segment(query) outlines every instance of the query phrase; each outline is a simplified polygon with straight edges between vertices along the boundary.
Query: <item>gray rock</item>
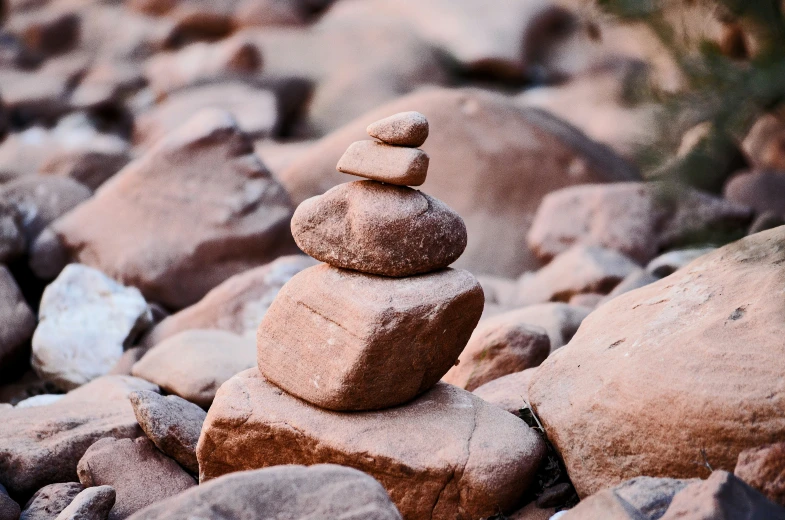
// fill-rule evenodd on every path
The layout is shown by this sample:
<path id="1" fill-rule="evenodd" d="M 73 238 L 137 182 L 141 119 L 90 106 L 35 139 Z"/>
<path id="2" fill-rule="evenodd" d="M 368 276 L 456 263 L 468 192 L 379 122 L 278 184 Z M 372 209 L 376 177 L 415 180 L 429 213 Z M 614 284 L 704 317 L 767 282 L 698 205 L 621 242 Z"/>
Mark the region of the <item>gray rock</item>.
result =
<path id="1" fill-rule="evenodd" d="M 19 506 L 8 494 L 6 489 L 0 483 L 0 520 L 18 520 L 20 515 L 21 510 Z"/>
<path id="2" fill-rule="evenodd" d="M 77 495 L 68 507 L 61 512 L 56 518 L 56 520 L 106 520 L 115 502 L 116 496 L 115 490 L 109 486 L 97 486 L 88 488 Z"/>
<path id="3" fill-rule="evenodd" d="M 424 115 L 415 111 L 398 113 L 370 124 L 366 130 L 370 136 L 374 137 L 388 144 L 401 146 L 414 147 L 418 147 L 422 145 L 428 137 L 429 131 L 429 123 Z"/>
<path id="4" fill-rule="evenodd" d="M 143 390 L 134 392 L 130 396 L 130 400 L 139 423 L 145 433 L 161 451 L 173 458 L 192 473 L 198 473 L 198 464 L 195 451 L 196 447 L 206 415 L 205 411 L 198 406 L 177 396 L 170 396 L 164 397 L 157 393 Z"/>
<path id="5" fill-rule="evenodd" d="M 84 488 L 79 482 L 66 482 L 47 485 L 38 490 L 25 505 L 21 515 L 20 520 L 51 520 L 57 517 L 73 500 Z"/>
<path id="6" fill-rule="evenodd" d="M 51 381 L 64 389 L 72 389 L 109 372 L 122 355 L 124 348 L 151 323 L 151 312 L 145 300 L 137 289 L 123 286 L 97 270 L 80 264 L 70 264 L 44 292 L 39 313 L 39 323 L 32 340 L 33 352 L 32 365 L 42 378 Z"/>
<path id="7" fill-rule="evenodd" d="M 5 202 L 0 202 L 0 262 L 5 263 L 16 258 L 25 252 L 26 242 L 22 228 L 22 217 L 17 208 L 12 204 Z"/>
<path id="8" fill-rule="evenodd" d="M 0 369 L 18 357 L 25 344 L 31 337 L 35 328 L 35 317 L 25 300 L 15 280 L 8 269 L 0 264 L 0 322 L 2 326 L 0 330 Z"/>
<path id="9" fill-rule="evenodd" d="M 638 269 L 628 275 L 600 302 L 603 303 L 620 295 L 645 286 L 658 280 L 659 278 L 644 269 Z"/>
<path id="10" fill-rule="evenodd" d="M 319 464 L 308 467 L 289 465 L 233 473 L 214 480 L 180 495 L 153 505 L 132 516 L 130 520 L 189 520 L 197 518 L 209 518 L 213 520 L 264 520 L 274 518 L 300 520 L 324 518 L 329 519 L 400 520 L 401 516 L 382 486 L 369 475 L 351 468 L 329 464 Z"/>

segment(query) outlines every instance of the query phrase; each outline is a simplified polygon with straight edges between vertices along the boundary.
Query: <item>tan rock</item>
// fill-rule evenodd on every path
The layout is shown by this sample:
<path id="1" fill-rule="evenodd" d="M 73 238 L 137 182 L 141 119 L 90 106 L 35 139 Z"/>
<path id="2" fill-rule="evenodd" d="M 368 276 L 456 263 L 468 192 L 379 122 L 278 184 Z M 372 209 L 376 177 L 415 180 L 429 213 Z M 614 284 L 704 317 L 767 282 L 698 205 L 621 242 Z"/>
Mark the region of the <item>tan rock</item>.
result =
<path id="1" fill-rule="evenodd" d="M 282 286 L 303 269 L 315 265 L 317 261 L 304 255 L 288 255 L 277 259 L 263 266 L 247 270 L 228 279 L 210 291 L 198 302 L 166 318 L 159 324 L 143 339 L 142 344 L 146 347 L 151 347 L 176 334 L 190 329 L 219 329 L 243 336 L 255 337 L 260 322 L 277 295 Z"/>
<path id="2" fill-rule="evenodd" d="M 293 247 L 287 226 L 292 208 L 286 193 L 252 153 L 252 145 L 226 111 L 210 110 L 196 115 L 143 156 L 123 169 L 97 195 L 54 223 L 52 228 L 71 256 L 141 290 L 149 299 L 173 308 L 180 308 L 196 302 L 211 289 L 231 276 L 252 267 L 266 263 Z"/>
<path id="3" fill-rule="evenodd" d="M 734 475 L 762 493 L 773 502 L 785 506 L 785 442 L 756 448 L 747 449 L 741 452 L 734 470 Z"/>
<path id="4" fill-rule="evenodd" d="M 520 420 L 455 387 L 439 384 L 410 404 L 390 410 L 344 414 L 319 409 L 283 392 L 262 378 L 256 369 L 238 375 L 222 387 L 209 413 L 197 450 L 200 468 L 200 480 L 204 482 L 230 472 L 286 464 L 339 463 L 368 473 L 383 485 L 403 516 L 408 519 L 473 519 L 511 510 L 530 482 L 545 452 L 542 440 Z"/>
<path id="5" fill-rule="evenodd" d="M 483 307 L 482 289 L 470 273 L 458 270 L 444 270 L 420 276 L 397 279 L 351 272 L 323 264 L 302 271 L 284 286 L 262 321 L 257 335 L 258 367 L 265 377 L 288 392 L 318 406 L 334 410 L 361 410 L 387 408 L 408 401 L 435 385 L 455 362 L 479 319 Z"/>
<path id="6" fill-rule="evenodd" d="M 463 218 L 468 231 L 467 251 L 454 265 L 474 272 L 514 278 L 527 269 L 536 269 L 540 264 L 523 244 L 536 210 L 544 196 L 552 191 L 569 185 L 639 179 L 636 170 L 605 147 L 595 143 L 567 124 L 541 111 L 518 108 L 509 98 L 475 90 L 430 89 L 400 98 L 365 114 L 318 142 L 278 177 L 297 204 L 351 178 L 334 170 L 334 166 L 350 142 L 365 138 L 367 125 L 390 114 L 406 110 L 417 110 L 427 117 L 432 132 L 423 148 L 430 158 L 428 176 L 423 188 L 428 194 L 444 202 Z"/>
<path id="7" fill-rule="evenodd" d="M 574 306 L 583 307 L 589 309 L 593 309 L 603 301 L 607 294 L 599 293 L 582 293 L 573 295 L 569 300 L 569 304 Z"/>
<path id="8" fill-rule="evenodd" d="M 21 213 L 17 207 L 10 202 L 0 201 L 0 262 L 9 263 L 23 255 L 27 246 L 23 225 L 23 218 Z"/>
<path id="9" fill-rule="evenodd" d="M 520 410 L 528 406 L 528 387 L 536 367 L 505 375 L 490 381 L 478 387 L 472 391 L 473 393 L 487 402 L 505 410 L 513 414 L 518 415 Z"/>
<path id="10" fill-rule="evenodd" d="M 386 276 L 407 276 L 434 271 L 446 267 L 455 261 L 465 249 L 467 237 L 465 225 L 459 216 L 443 203 L 424 193 L 407 187 L 387 185 L 374 181 L 356 181 L 335 187 L 323 195 L 306 200 L 297 209 L 292 220 L 292 233 L 299 247 L 309 255 L 337 267 Z"/>
<path id="11" fill-rule="evenodd" d="M 429 156 L 420 149 L 396 146 L 369 140 L 353 142 L 338 162 L 336 169 L 340 172 L 401 186 L 419 186 L 425 182 L 429 163 Z"/>
<path id="12" fill-rule="evenodd" d="M 450 369 L 441 380 L 467 390 L 472 391 L 484 384 L 507 375 L 537 366 L 547 357 L 551 350 L 549 338 L 545 329 L 522 322 L 516 316 L 506 313 L 482 321 L 474 331 L 466 346 L 458 359 L 458 364 Z"/>
<path id="13" fill-rule="evenodd" d="M 135 439 L 102 439 L 89 447 L 79 462 L 78 469 L 79 481 L 87 488 L 98 486 L 111 486 L 116 492 L 116 501 L 108 517 L 109 520 L 122 520 L 151 504 L 178 494 L 197 485 L 196 481 L 181 468 L 177 463 L 160 452 L 150 440 L 145 437 L 139 437 Z"/>
<path id="14" fill-rule="evenodd" d="M 429 125 L 427 120 L 423 114 L 415 111 L 408 111 L 395 114 L 370 124 L 366 130 L 370 136 L 378 139 L 383 142 L 391 145 L 411 147 L 418 147 L 422 145 L 428 137 L 429 131 Z"/>
<path id="15" fill-rule="evenodd" d="M 131 520 L 189 520 L 196 516 L 219 520 L 234 520 L 238 518 L 249 520 L 264 520 L 274 518 L 301 519 L 310 518 L 360 518 L 368 520 L 401 520 L 400 514 L 392 503 L 383 487 L 371 477 L 357 470 L 332 464 L 317 464 L 309 467 L 290 465 L 284 465 L 246 472 L 232 473 L 147 508 L 133 516 Z"/>
<path id="16" fill-rule="evenodd" d="M 543 199 L 527 238 L 528 244 L 541 259 L 548 260 L 577 244 L 609 248 L 624 254 L 641 263 L 646 263 L 662 251 L 695 241 L 710 241 L 712 237 L 738 233 L 746 228 L 753 216 L 748 208 L 690 188 L 653 182 L 576 186 L 553 192 Z"/>
<path id="17" fill-rule="evenodd" d="M 780 376 L 785 370 L 785 348 L 780 340 L 784 332 L 778 324 L 784 323 L 780 294 L 785 288 L 781 264 L 785 259 L 781 246 L 785 231 L 782 227 L 753 235 L 710 253 L 664 279 L 611 300 L 590 313 L 569 345 L 550 356 L 535 372 L 529 390 L 532 405 L 562 458 L 579 494 L 583 497 L 637 475 L 680 478 L 707 476 L 704 457 L 714 469 L 733 469 L 742 451 L 779 441 L 785 432 L 785 419 L 780 412 L 785 404 L 785 391 Z"/>
<path id="18" fill-rule="evenodd" d="M 218 388 L 227 380 L 237 373 L 255 365 L 256 359 L 256 351 L 253 340 L 220 330 L 188 330 L 170 337 L 155 346 L 131 368 L 133 375 L 155 383 L 167 392 L 174 394 L 205 408 L 209 407 Z"/>

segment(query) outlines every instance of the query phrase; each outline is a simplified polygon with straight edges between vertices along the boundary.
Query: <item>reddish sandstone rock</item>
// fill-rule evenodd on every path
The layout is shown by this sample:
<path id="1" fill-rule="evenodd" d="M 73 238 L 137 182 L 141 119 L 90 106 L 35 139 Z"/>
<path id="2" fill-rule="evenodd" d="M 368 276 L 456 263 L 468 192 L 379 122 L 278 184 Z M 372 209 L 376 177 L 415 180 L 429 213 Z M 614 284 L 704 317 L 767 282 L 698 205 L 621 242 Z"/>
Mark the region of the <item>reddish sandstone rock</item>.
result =
<path id="1" fill-rule="evenodd" d="M 604 247 L 620 252 L 641 263 L 648 262 L 661 251 L 692 240 L 710 239 L 713 234 L 745 229 L 753 215 L 748 208 L 687 187 L 675 187 L 660 183 L 619 183 L 612 185 L 592 185 L 571 187 L 554 192 L 544 198 L 527 237 L 527 242 L 540 258 L 548 260 L 577 244 Z"/>
<path id="2" fill-rule="evenodd" d="M 539 263 L 523 244 L 536 210 L 544 196 L 552 191 L 569 185 L 639 179 L 636 170 L 605 147 L 595 143 L 567 124 L 541 111 L 516 107 L 513 102 L 504 97 L 474 90 L 432 89 L 403 97 L 361 116 L 318 142 L 278 176 L 296 203 L 325 192 L 332 187 L 351 178 L 334 170 L 336 163 L 351 142 L 365 138 L 367 125 L 391 114 L 406 110 L 417 110 L 427 117 L 431 131 L 423 149 L 430 157 L 429 171 L 423 190 L 446 204 L 462 217 L 468 230 L 468 245 L 465 253 L 454 265 L 480 273 L 516 277 L 525 270 L 539 267 Z"/>
<path id="3" fill-rule="evenodd" d="M 482 321 L 474 331 L 466 346 L 458 359 L 458 363 L 443 377 L 443 381 L 467 390 L 472 391 L 484 384 L 507 375 L 537 366 L 547 357 L 551 350 L 549 338 L 544 329 L 519 320 L 517 316 L 506 313 Z"/>
<path id="4" fill-rule="evenodd" d="M 782 208 L 785 201 L 785 171 L 769 171 L 754 171 L 734 176 L 725 186 L 724 197 L 729 201 L 752 208 L 759 214 L 771 212 L 781 217 L 785 216 L 785 209 Z"/>
<path id="5" fill-rule="evenodd" d="M 357 181 L 337 186 L 323 195 L 306 200 L 297 209 L 292 220 L 292 235 L 302 250 L 312 257 L 335 266 L 371 274 L 402 277 L 434 271 L 448 266 L 461 256 L 466 246 L 466 228 L 460 217 L 443 203 L 424 193 L 407 187 L 387 185 L 374 181 Z"/>
<path id="6" fill-rule="evenodd" d="M 127 166 L 94 197 L 54 223 L 53 229 L 71 256 L 141 290 L 148 299 L 179 309 L 196 302 L 211 289 L 234 274 L 270 261 L 292 247 L 287 227 L 291 206 L 287 195 L 252 153 L 252 144 L 226 112 L 209 110 L 199 113 L 142 157 Z"/>
<path id="7" fill-rule="evenodd" d="M 563 458 L 578 493 L 583 497 L 637 475 L 683 478 L 707 475 L 703 457 L 716 469 L 733 469 L 741 451 L 780 441 L 785 433 L 785 388 L 780 384 L 785 365 L 785 348 L 781 340 L 785 313 L 780 296 L 785 287 L 783 271 L 785 227 L 753 235 L 708 254 L 664 279 L 611 300 L 589 314 L 568 346 L 551 355 L 535 372 L 529 390 L 531 401 L 551 440 Z"/>
<path id="8" fill-rule="evenodd" d="M 486 401 L 513 414 L 518 415 L 520 410 L 527 407 L 529 399 L 528 394 L 528 387 L 536 368 L 531 368 L 506 375 L 488 382 L 473 390 L 474 394 Z"/>
<path id="9" fill-rule="evenodd" d="M 762 493 L 775 503 L 785 506 L 785 442 L 746 450 L 740 453 L 734 472 L 737 477 Z"/>
<path id="10" fill-rule="evenodd" d="M 370 140 L 352 142 L 338 162 L 336 169 L 340 172 L 401 186 L 419 186 L 425 182 L 429 161 L 428 155 L 419 149 L 391 145 Z"/>
<path id="11" fill-rule="evenodd" d="M 17 359 L 21 354 L 25 344 L 31 337 L 36 327 L 36 318 L 23 296 L 14 278 L 6 267 L 0 265 L 0 321 L 3 325 L 0 329 L 0 369 L 4 368 Z"/>
<path id="12" fill-rule="evenodd" d="M 376 138 L 385 143 L 398 146 L 415 147 L 421 146 L 427 138 L 429 133 L 429 125 L 427 120 L 423 114 L 413 111 L 399 113 L 379 120 L 369 125 L 366 130 L 370 136 Z"/>
<path id="13" fill-rule="evenodd" d="M 410 404 L 379 412 L 336 413 L 312 406 L 282 391 L 265 380 L 256 369 L 239 374 L 222 386 L 207 418 L 197 449 L 201 482 L 235 471 L 287 464 L 335 463 L 359 469 L 379 480 L 405 518 L 413 520 L 451 518 L 466 520 L 484 517 L 512 509 L 531 481 L 545 451 L 542 440 L 519 419 L 482 401 L 469 393 L 446 384 L 439 384 Z"/>
<path id="14" fill-rule="evenodd" d="M 258 367 L 265 377 L 288 392 L 318 406 L 334 410 L 361 410 L 386 408 L 406 402 L 433 386 L 455 362 L 479 319 L 483 305 L 482 289 L 469 272 L 451 269 L 400 279 L 356 273 L 322 264 L 302 271 L 284 286 L 262 321 L 257 335 Z"/>

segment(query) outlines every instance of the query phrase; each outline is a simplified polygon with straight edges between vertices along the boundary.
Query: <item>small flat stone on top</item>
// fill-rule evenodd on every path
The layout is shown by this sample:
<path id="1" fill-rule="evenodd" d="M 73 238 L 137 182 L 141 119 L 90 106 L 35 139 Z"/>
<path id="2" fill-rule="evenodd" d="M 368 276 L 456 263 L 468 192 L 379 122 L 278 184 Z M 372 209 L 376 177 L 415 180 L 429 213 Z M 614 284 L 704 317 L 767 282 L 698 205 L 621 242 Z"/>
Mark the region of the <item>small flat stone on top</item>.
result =
<path id="1" fill-rule="evenodd" d="M 353 142 L 348 148 L 337 164 L 337 170 L 341 172 L 396 185 L 407 186 L 419 186 L 425 182 L 429 163 L 429 156 L 420 149 L 394 146 L 370 140 Z"/>
<path id="2" fill-rule="evenodd" d="M 413 111 L 398 113 L 375 122 L 368 126 L 366 131 L 372 137 L 374 137 L 388 144 L 401 146 L 414 147 L 419 147 L 424 143 L 429 134 L 429 125 L 425 116 L 419 112 Z"/>

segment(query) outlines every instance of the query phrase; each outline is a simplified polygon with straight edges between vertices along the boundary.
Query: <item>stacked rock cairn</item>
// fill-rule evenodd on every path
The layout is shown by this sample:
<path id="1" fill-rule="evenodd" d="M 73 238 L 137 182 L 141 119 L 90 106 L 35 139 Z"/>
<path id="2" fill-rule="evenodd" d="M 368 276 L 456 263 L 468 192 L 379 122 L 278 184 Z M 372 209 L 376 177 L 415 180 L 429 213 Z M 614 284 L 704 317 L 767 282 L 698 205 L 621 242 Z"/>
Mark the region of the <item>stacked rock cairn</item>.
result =
<path id="1" fill-rule="evenodd" d="M 434 386 L 455 363 L 481 316 L 484 302 L 483 290 L 470 272 L 448 268 L 464 251 L 468 237 L 463 220 L 442 202 L 410 187 L 425 183 L 430 157 L 419 148 L 429 135 L 428 120 L 419 112 L 403 112 L 371 124 L 366 131 L 377 140 L 364 140 L 351 144 L 336 166 L 339 171 L 368 179 L 346 183 L 301 203 L 292 218 L 292 233 L 302 251 L 324 263 L 302 271 L 284 286 L 262 321 L 257 336 L 259 370 L 265 378 L 285 391 L 316 406 L 335 411 L 378 410 L 404 404 Z"/>

